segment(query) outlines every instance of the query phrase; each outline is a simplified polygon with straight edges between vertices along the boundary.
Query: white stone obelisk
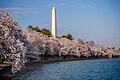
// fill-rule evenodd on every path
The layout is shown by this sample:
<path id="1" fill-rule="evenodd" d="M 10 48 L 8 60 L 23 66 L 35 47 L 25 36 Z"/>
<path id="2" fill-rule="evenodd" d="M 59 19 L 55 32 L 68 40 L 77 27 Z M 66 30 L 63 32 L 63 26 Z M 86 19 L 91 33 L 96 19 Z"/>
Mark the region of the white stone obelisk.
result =
<path id="1" fill-rule="evenodd" d="M 52 35 L 55 39 L 57 35 L 57 25 L 56 14 L 56 10 L 55 6 L 53 6 L 52 11 Z"/>

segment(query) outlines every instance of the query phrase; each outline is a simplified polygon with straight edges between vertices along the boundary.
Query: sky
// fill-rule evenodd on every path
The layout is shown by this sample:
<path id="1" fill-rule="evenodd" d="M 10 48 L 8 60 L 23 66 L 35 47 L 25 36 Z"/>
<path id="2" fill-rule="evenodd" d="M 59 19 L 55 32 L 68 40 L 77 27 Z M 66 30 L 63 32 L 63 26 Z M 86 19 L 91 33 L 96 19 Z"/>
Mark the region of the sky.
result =
<path id="1" fill-rule="evenodd" d="M 46 28 L 51 29 L 51 23 L 52 7 L 53 5 L 56 6 L 57 16 L 57 31 L 58 36 L 64 35 L 65 34 L 70 33 L 73 35 L 74 39 L 81 39 L 85 41 L 93 41 L 97 44 L 101 45 L 105 45 L 109 47 L 113 47 L 120 48 L 120 0 L 0 0 L 0 11 L 4 11 L 6 10 L 10 13 L 11 17 L 15 18 L 16 20 L 20 25 L 22 29 L 26 29 L 28 25 L 38 26 L 41 28 Z"/>

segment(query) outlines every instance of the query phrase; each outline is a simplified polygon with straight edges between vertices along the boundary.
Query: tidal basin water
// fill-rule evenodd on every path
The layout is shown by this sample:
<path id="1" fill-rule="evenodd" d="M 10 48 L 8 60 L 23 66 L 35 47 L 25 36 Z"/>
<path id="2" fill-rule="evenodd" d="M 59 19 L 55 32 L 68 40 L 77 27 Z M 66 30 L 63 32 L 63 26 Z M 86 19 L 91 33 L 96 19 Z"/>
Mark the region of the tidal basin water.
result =
<path id="1" fill-rule="evenodd" d="M 20 73 L 15 76 L 9 77 L 9 80 L 120 80 L 120 58 L 116 58 L 112 59 L 104 59 L 88 60 L 82 60 L 74 61 L 58 62 L 46 64 L 42 64 L 36 63 L 28 64 L 26 68 L 27 69 L 22 70 Z M 6 79 L 8 78 L 5 78 L 5 75 L 4 76 L 4 78 L 1 79 Z M 7 73 L 6 75 L 8 75 Z"/>

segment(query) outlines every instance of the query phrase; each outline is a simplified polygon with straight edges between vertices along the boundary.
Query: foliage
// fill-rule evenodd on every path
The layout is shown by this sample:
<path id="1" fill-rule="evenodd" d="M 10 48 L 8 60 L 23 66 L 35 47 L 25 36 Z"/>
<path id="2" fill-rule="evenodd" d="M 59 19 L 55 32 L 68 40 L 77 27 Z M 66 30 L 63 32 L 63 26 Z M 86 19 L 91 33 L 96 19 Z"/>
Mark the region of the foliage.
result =
<path id="1" fill-rule="evenodd" d="M 23 36 L 22 31 L 23 30 L 19 29 L 19 26 L 17 22 L 15 22 L 15 20 L 9 17 L 8 13 L 6 12 L 2 13 L 0 13 L 0 18 L 1 16 L 0 21 L 0 53 L 4 54 L 6 57 L 7 59 L 7 57 L 13 61 L 12 68 L 12 73 L 14 74 L 18 72 L 16 71 L 20 71 L 20 70 L 24 64 L 25 60 L 25 55 L 26 49 L 25 45 L 26 46 L 24 43 L 26 39 L 24 35 Z"/>
<path id="2" fill-rule="evenodd" d="M 4 54 L 5 55 L 11 59 L 12 59 L 13 62 L 12 67 L 12 71 L 14 74 L 21 69 L 24 64 L 25 60 L 25 55 L 27 47 L 28 48 L 26 44 L 26 36 L 31 46 L 31 49 L 28 51 L 31 51 L 33 53 L 35 51 L 39 53 L 41 53 L 47 55 L 53 55 L 53 56 L 57 55 L 61 56 L 62 55 L 70 55 L 80 57 L 90 57 L 106 56 L 106 55 L 108 56 L 112 54 L 112 55 L 116 53 L 112 48 L 105 47 L 107 46 L 95 45 L 96 44 L 92 41 L 88 42 L 84 42 L 84 41 L 80 39 L 78 40 L 73 40 L 73 36 L 70 33 L 66 35 L 61 36 L 64 38 L 59 38 L 47 37 L 42 34 L 44 34 L 48 36 L 51 36 L 51 32 L 47 29 L 41 29 L 38 27 L 28 26 L 29 29 L 28 30 L 23 36 L 23 34 L 21 29 L 19 29 L 19 25 L 13 19 L 9 17 L 8 13 L 3 13 L 5 14 L 0 14 L 1 15 L 0 18 L 0 53 Z"/>
<path id="3" fill-rule="evenodd" d="M 120 51 L 120 47 L 118 50 Z"/>
<path id="4" fill-rule="evenodd" d="M 69 33 L 66 35 L 62 35 L 61 38 L 64 38 L 68 39 L 73 40 L 73 36 Z"/>
<path id="5" fill-rule="evenodd" d="M 40 32 L 49 37 L 51 36 L 51 33 L 49 29 L 45 29 L 44 27 L 44 29 L 40 29 L 38 26 L 34 27 L 30 25 L 29 24 L 28 28 L 34 30 L 38 32 Z"/>
<path id="6" fill-rule="evenodd" d="M 41 29 L 41 32 L 49 37 L 51 36 L 51 33 L 49 29 Z"/>
<path id="7" fill-rule="evenodd" d="M 36 30 L 34 31 L 41 32 L 40 28 L 37 26 L 32 29 Z"/>
<path id="8" fill-rule="evenodd" d="M 71 34 L 70 33 L 66 35 L 66 38 L 72 40 L 73 40 L 73 38 Z"/>
<path id="9" fill-rule="evenodd" d="M 33 29 L 33 26 L 31 25 L 28 26 L 29 29 Z"/>
<path id="10" fill-rule="evenodd" d="M 63 35 L 60 37 L 65 38 L 66 38 L 66 35 Z"/>

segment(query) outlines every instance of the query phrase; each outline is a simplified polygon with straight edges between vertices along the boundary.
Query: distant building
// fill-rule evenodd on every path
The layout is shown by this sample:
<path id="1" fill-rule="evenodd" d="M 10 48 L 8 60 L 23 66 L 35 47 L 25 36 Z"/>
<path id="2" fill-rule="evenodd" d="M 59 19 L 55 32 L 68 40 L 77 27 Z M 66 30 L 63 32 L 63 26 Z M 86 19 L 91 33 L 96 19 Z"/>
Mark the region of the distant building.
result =
<path id="1" fill-rule="evenodd" d="M 53 6 L 52 11 L 52 35 L 55 39 L 57 35 L 57 23 L 56 14 L 56 10 L 55 6 Z"/>

